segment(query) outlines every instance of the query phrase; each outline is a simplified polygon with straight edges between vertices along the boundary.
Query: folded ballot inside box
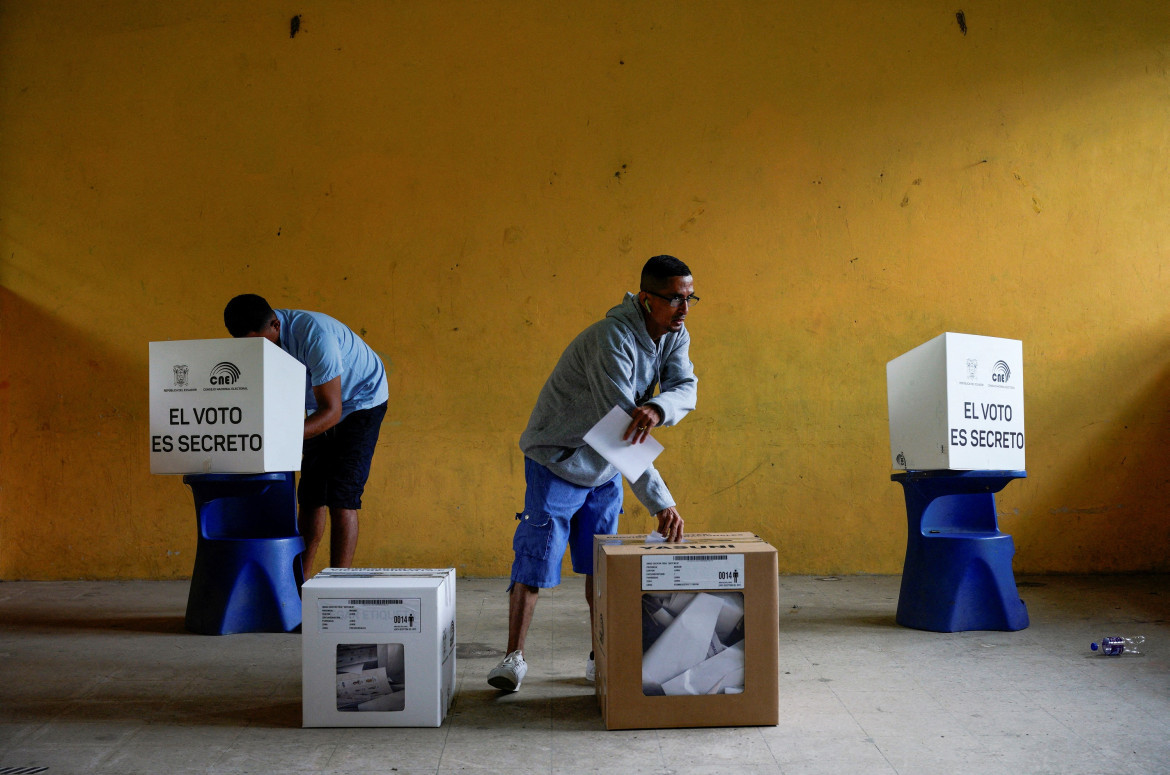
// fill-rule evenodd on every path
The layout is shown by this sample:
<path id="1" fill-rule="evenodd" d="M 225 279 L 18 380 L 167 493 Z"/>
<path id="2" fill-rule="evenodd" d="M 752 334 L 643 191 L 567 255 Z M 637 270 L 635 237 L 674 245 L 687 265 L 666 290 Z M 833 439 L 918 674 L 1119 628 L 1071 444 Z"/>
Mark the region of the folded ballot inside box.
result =
<path id="1" fill-rule="evenodd" d="M 303 727 L 440 726 L 452 700 L 455 670 L 455 569 L 331 569 L 326 569 L 303 585 Z"/>
<path id="2" fill-rule="evenodd" d="M 683 543 L 664 543 L 645 536 L 599 536 L 595 538 L 594 631 L 597 676 L 596 691 L 608 729 L 756 725 L 778 724 L 778 581 L 775 549 L 752 533 L 690 535 Z"/>
<path id="3" fill-rule="evenodd" d="M 743 692 L 744 687 L 744 608 L 742 592 L 677 592 L 658 594 L 646 592 L 642 597 L 642 682 L 644 695 L 693 695 Z"/>

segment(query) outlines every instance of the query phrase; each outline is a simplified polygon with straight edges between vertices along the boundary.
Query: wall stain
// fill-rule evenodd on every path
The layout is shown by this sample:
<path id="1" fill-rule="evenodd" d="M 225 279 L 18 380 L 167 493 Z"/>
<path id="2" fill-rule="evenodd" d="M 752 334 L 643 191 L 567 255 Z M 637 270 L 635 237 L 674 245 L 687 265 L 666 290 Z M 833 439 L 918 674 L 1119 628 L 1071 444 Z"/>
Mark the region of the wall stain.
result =
<path id="1" fill-rule="evenodd" d="M 904 207 L 908 206 L 910 202 L 909 193 L 909 188 L 901 201 L 900 206 Z M 918 178 L 913 180 L 911 184 L 913 186 L 921 186 L 922 182 L 922 178 Z"/>
<path id="2" fill-rule="evenodd" d="M 299 32 L 301 23 L 301 15 L 297 14 L 292 17 L 290 21 L 290 38 L 295 38 L 296 34 Z"/>
<path id="3" fill-rule="evenodd" d="M 687 231 L 692 226 L 696 224 L 698 219 L 705 211 L 705 207 L 699 207 L 684 221 L 680 227 L 680 231 Z"/>
<path id="4" fill-rule="evenodd" d="M 763 467 L 764 462 L 760 462 L 755 468 L 733 483 L 727 486 L 713 492 L 707 497 L 709 498 L 713 497 L 736 487 L 756 473 L 759 469 Z M 694 502 L 698 503 L 699 501 Z"/>
<path id="5" fill-rule="evenodd" d="M 1035 189 L 1028 181 L 1023 178 L 1019 172 L 1013 170 L 1012 174 L 1014 178 L 1020 186 L 1021 188 L 1030 189 Z M 1037 195 L 1032 192 L 1031 197 L 1032 208 L 1036 214 L 1040 214 L 1043 208 Z"/>
<path id="6" fill-rule="evenodd" d="M 962 10 L 958 10 L 955 15 L 957 22 L 961 31 L 964 36 L 967 34 L 967 25 L 966 21 L 965 14 Z"/>
<path id="7" fill-rule="evenodd" d="M 1077 508 L 1066 507 L 1049 509 L 1049 513 L 1054 515 L 1063 514 L 1090 515 L 1102 514 L 1115 509 L 1120 509 L 1124 507 L 1120 504 L 1113 506 L 1101 506 Z"/>

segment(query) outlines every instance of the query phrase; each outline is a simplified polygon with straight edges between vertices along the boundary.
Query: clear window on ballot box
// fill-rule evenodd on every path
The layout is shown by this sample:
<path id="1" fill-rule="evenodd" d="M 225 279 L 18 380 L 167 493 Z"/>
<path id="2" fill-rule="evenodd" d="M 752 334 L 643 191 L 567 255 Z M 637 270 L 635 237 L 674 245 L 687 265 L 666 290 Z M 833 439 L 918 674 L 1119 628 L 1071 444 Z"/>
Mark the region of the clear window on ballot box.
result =
<path id="1" fill-rule="evenodd" d="M 744 691 L 744 600 L 742 592 L 654 592 L 642 594 L 642 659 L 643 693 L 648 696 L 735 694 Z"/>
<path id="2" fill-rule="evenodd" d="M 337 644 L 337 672 L 336 679 L 338 711 L 402 711 L 405 707 L 405 672 L 404 645 L 400 643 L 383 644 Z"/>

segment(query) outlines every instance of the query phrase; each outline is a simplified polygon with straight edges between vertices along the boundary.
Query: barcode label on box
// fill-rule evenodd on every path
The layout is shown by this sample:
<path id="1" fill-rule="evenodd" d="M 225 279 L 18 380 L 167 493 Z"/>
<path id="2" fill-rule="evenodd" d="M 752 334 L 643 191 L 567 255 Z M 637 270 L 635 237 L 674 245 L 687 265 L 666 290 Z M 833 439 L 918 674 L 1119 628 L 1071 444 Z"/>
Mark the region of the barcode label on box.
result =
<path id="1" fill-rule="evenodd" d="M 646 591 L 702 589 L 706 590 L 723 589 L 744 589 L 744 554 L 729 555 L 647 555 L 642 557 L 642 589 Z"/>
<path id="2" fill-rule="evenodd" d="M 421 598 L 367 599 L 347 599 L 318 599 L 319 627 L 320 632 L 422 633 Z"/>
<path id="3" fill-rule="evenodd" d="M 404 601 L 400 599 L 352 599 L 348 602 L 352 605 L 403 605 Z"/>

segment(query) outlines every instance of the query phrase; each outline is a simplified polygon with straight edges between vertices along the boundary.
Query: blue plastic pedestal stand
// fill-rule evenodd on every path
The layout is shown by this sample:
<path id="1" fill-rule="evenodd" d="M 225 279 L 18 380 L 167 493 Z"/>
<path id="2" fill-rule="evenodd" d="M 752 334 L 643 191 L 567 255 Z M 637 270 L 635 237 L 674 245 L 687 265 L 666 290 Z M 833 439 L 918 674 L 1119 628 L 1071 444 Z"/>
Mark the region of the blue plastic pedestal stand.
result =
<path id="1" fill-rule="evenodd" d="M 215 635 L 245 632 L 293 632 L 301 623 L 300 589 L 303 582 L 301 559 L 305 544 L 297 529 L 294 472 L 275 472 L 259 474 L 208 474 L 183 476 L 183 481 L 193 489 L 198 529 L 198 541 L 185 620 L 186 628 L 193 633 Z"/>
<path id="2" fill-rule="evenodd" d="M 909 471 L 892 474 L 891 479 L 903 485 L 908 517 L 908 541 L 896 619 L 902 626 L 938 632 L 981 630 L 1017 631 L 1028 627 L 1029 619 L 1025 605 L 1019 597 L 1012 569 L 1012 558 L 1015 551 L 1012 537 L 998 530 L 994 495 L 1014 479 L 1026 477 L 1026 471 L 941 471 Z"/>

